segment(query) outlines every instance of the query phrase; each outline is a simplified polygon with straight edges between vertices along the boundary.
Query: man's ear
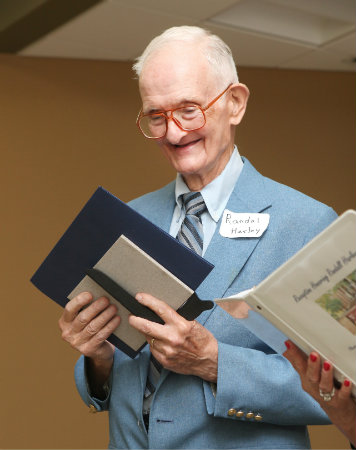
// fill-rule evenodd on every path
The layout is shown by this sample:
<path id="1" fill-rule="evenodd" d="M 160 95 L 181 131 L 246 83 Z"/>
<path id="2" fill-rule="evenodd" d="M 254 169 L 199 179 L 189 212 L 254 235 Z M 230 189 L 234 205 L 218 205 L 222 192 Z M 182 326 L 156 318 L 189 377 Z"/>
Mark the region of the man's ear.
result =
<path id="1" fill-rule="evenodd" d="M 241 121 L 245 113 L 249 96 L 249 90 L 246 85 L 240 83 L 236 83 L 230 88 L 232 105 L 232 111 L 230 121 L 231 125 L 238 125 Z"/>

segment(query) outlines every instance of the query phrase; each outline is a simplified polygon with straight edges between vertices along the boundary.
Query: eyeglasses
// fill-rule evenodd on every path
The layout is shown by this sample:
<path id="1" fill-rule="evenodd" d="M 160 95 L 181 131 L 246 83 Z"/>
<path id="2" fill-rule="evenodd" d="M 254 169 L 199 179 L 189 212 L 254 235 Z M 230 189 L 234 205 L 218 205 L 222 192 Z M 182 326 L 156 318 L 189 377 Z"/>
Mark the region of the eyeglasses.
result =
<path id="1" fill-rule="evenodd" d="M 154 113 L 143 114 L 142 108 L 137 118 L 136 123 L 140 130 L 147 139 L 159 139 L 165 136 L 168 128 L 168 120 L 173 120 L 174 122 L 181 130 L 190 132 L 200 129 L 205 126 L 206 120 L 205 112 L 228 91 L 232 84 L 230 84 L 227 88 L 210 102 L 205 108 L 198 105 L 188 105 L 170 110 Z"/>

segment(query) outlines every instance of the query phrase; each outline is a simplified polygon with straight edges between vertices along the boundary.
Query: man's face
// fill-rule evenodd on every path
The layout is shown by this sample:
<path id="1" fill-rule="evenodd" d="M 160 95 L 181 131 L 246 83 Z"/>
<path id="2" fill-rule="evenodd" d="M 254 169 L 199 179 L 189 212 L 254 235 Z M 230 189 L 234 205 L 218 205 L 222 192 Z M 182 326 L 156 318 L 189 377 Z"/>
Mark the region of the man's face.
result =
<path id="1" fill-rule="evenodd" d="M 169 110 L 192 103 L 204 107 L 227 87 L 218 82 L 201 50 L 181 42 L 179 45 L 169 45 L 156 52 L 146 63 L 140 78 L 140 90 L 144 113 Z M 204 127 L 196 131 L 188 132 L 181 130 L 173 121 L 169 119 L 166 136 L 156 141 L 176 171 L 182 174 L 190 189 L 199 190 L 219 175 L 228 161 L 232 152 L 234 144 L 233 139 L 234 130 L 230 120 L 232 104 L 229 100 L 229 91 L 206 111 L 206 123 Z"/>

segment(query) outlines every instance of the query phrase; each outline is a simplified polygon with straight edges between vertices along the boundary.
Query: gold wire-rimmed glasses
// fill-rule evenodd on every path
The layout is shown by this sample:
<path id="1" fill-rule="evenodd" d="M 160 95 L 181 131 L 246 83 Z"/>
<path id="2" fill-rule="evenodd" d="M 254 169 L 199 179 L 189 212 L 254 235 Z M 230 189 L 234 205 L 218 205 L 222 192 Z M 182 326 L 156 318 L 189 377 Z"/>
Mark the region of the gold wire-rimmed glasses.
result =
<path id="1" fill-rule="evenodd" d="M 217 101 L 225 94 L 232 85 L 232 82 L 227 88 L 210 102 L 206 107 L 202 107 L 196 104 L 191 104 L 165 111 L 162 111 L 154 113 L 143 114 L 142 108 L 137 118 L 136 123 L 143 135 L 149 139 L 159 139 L 165 136 L 168 128 L 168 120 L 173 120 L 174 122 L 181 130 L 189 132 L 198 130 L 205 126 L 206 120 L 205 112 Z"/>

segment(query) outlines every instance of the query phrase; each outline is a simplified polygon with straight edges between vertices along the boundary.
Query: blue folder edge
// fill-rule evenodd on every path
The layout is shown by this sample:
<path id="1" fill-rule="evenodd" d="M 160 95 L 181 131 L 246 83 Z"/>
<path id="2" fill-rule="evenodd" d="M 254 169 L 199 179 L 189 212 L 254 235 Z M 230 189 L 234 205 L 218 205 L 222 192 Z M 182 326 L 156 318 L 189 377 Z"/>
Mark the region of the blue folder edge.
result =
<path id="1" fill-rule="evenodd" d="M 194 292 L 214 267 L 213 265 L 192 251 L 106 190 L 99 186 L 69 227 L 32 277 L 31 282 L 42 292 L 64 308 L 68 301 L 67 297 L 84 276 L 87 269 L 93 267 L 122 234 L 124 235 L 193 290 Z M 124 342 L 112 334 L 108 340 L 131 357 L 133 358 L 142 350 L 134 351 Z"/>

